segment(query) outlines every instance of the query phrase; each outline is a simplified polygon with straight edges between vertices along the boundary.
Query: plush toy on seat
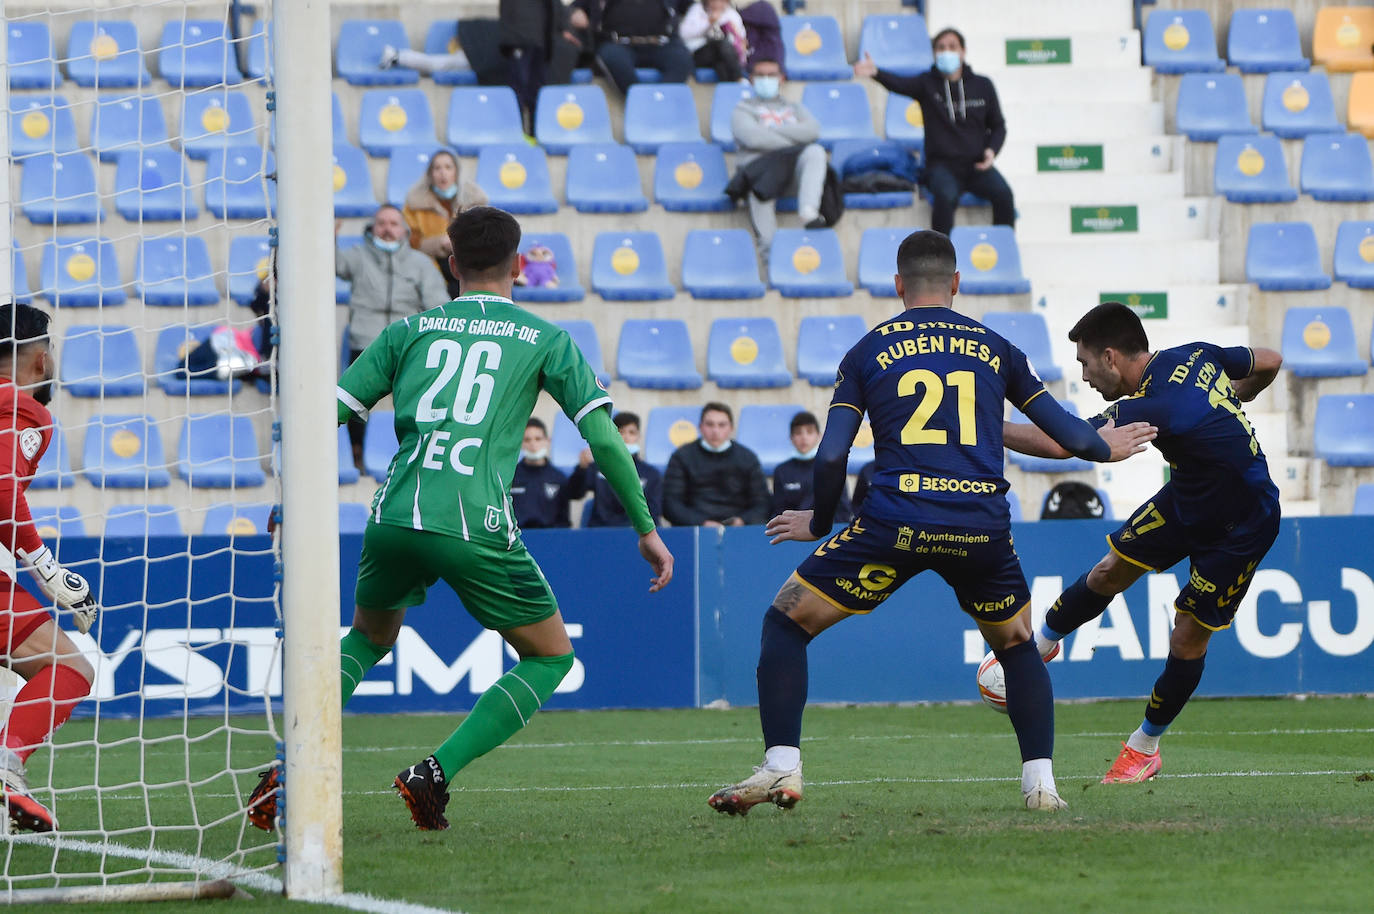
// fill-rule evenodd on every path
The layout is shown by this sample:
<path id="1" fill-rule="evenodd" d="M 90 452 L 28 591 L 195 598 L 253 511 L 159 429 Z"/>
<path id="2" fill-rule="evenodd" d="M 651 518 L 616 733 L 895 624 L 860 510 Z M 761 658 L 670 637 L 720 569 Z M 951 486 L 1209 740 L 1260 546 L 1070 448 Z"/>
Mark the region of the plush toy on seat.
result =
<path id="1" fill-rule="evenodd" d="M 557 287 L 559 283 L 556 271 L 557 265 L 553 251 L 546 246 L 535 244 L 520 256 L 520 274 L 515 281 L 517 285 L 533 287 Z"/>

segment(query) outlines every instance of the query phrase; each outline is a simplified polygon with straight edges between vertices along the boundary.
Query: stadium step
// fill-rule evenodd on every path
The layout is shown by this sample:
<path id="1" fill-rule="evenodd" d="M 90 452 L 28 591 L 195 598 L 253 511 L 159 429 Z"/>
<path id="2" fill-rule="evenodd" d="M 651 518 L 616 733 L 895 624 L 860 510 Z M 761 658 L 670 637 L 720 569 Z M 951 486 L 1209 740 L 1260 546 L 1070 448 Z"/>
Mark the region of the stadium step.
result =
<path id="1" fill-rule="evenodd" d="M 1073 98 L 1075 103 L 1143 103 L 1153 100 L 1153 73 L 1145 68 L 1058 66 L 1013 66 L 995 70 L 975 69 L 993 80 L 1001 106 L 1010 123 L 1020 122 L 1019 113 L 1025 106 L 1043 102 L 1052 98 Z M 974 58 L 970 57 L 972 67 Z"/>
<path id="2" fill-rule="evenodd" d="M 1165 115 L 1163 102 L 1153 101 L 1120 103 L 1093 101 L 1069 105 L 1059 101 L 1042 100 L 1038 105 L 1027 104 L 1021 109 L 1011 113 L 1014 121 L 1009 116 L 1009 129 L 1039 142 L 1052 143 L 1095 143 L 1106 139 L 1127 136 L 1157 135 L 1165 133 Z"/>
<path id="3" fill-rule="evenodd" d="M 1131 4 L 1123 2 L 1102 2 L 1098 0 L 1066 0 L 1052 4 L 1029 4 L 1016 0 L 926 0 L 926 16 L 933 32 L 947 22 L 959 24 L 993 23 L 1006 34 L 1037 36 L 1067 35 L 1085 31 L 1112 31 L 1127 32 L 1132 29 Z"/>
<path id="4" fill-rule="evenodd" d="M 1097 465 L 1095 469 L 1096 485 L 1107 492 L 1112 501 L 1116 518 L 1125 518 L 1131 511 L 1144 502 L 1163 485 L 1167 463 L 1157 449 L 1151 448 L 1122 462 Z M 1092 416 L 1100 413 L 1105 406 L 1101 398 L 1089 391 L 1090 398 L 1074 401 L 1083 416 Z"/>
<path id="5" fill-rule="evenodd" d="M 1117 237 L 1082 237 L 1071 241 L 1029 242 L 1020 245 L 1024 274 L 1033 281 L 1052 284 L 1056 277 L 1074 277 L 1076 282 L 1092 285 L 1134 288 L 1169 286 L 1176 283 L 1201 283 L 1218 276 L 1219 242 L 1212 240 L 1154 241 L 1143 251 L 1138 239 Z"/>
<path id="6" fill-rule="evenodd" d="M 991 76 L 1001 90 L 1002 83 L 1016 74 L 1031 70 L 1053 69 L 1071 71 L 1112 69 L 1117 70 L 1133 70 L 1141 67 L 1140 33 L 1128 27 L 1121 29 L 1085 30 L 1079 27 L 1051 32 L 1041 28 L 1013 33 L 1002 31 L 984 31 L 981 23 L 972 23 L 972 29 L 965 33 L 970 64 L 979 72 Z M 1012 50 L 1013 55 L 1043 53 L 1047 48 L 1026 48 L 1024 43 L 1031 35 L 1038 39 L 1057 38 L 1069 40 L 1069 64 L 1006 64 L 1006 43 L 1009 39 L 1018 43 Z M 1049 50 L 1058 52 L 1059 48 L 1051 46 Z"/>
<path id="7" fill-rule="evenodd" d="M 997 158 L 997 167 L 1005 176 L 1046 174 L 1083 179 L 1090 179 L 1104 175 L 1121 176 L 1146 173 L 1169 172 L 1183 167 L 1185 144 L 1183 138 L 1161 134 L 1099 139 L 1077 145 L 1020 136 L 1013 124 L 1008 139 Z"/>
<path id="8" fill-rule="evenodd" d="M 1314 498 L 1318 493 L 1316 483 L 1317 475 L 1313 471 L 1314 459 L 1284 456 L 1270 443 L 1265 431 L 1257 429 L 1260 443 L 1266 454 L 1271 476 L 1278 487 L 1284 503 L 1285 512 L 1288 501 L 1303 501 Z"/>
<path id="9" fill-rule="evenodd" d="M 1097 174 L 1044 174 L 1008 176 L 1018 205 L 1033 202 L 1053 202 L 1076 201 L 1084 205 L 1122 205 L 1137 204 L 1142 201 L 1184 197 L 1185 185 L 1183 172 L 1179 170 L 1154 174 L 1121 175 Z"/>
<path id="10" fill-rule="evenodd" d="M 1219 207 L 1214 197 L 1190 197 L 1178 199 L 1147 199 L 1136 205 L 1138 217 L 1138 237 L 1186 240 L 1209 238 L 1215 235 Z M 1074 235 L 1074 207 L 1067 203 L 1032 202 L 1018 206 L 1017 235 L 1020 243 L 1066 240 Z"/>

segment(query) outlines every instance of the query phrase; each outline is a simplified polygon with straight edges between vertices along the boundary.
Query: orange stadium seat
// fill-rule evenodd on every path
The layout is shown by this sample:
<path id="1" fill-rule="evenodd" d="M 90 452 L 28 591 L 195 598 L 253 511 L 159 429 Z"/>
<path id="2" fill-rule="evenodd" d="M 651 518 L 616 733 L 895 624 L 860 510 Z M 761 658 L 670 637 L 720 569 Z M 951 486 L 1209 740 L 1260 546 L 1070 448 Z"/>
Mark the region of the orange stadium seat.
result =
<path id="1" fill-rule="evenodd" d="M 1329 71 L 1350 71 L 1374 69 L 1374 12 L 1374 7 L 1330 6 L 1318 9 L 1313 32 L 1313 59 L 1315 64 L 1323 66 Z"/>

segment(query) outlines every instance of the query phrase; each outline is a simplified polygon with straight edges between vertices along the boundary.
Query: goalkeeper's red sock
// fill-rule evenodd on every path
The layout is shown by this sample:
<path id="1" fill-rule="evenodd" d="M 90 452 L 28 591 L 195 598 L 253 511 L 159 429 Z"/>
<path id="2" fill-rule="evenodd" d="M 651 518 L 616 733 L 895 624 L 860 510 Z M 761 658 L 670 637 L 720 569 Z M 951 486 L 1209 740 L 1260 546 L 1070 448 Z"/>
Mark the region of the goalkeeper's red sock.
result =
<path id="1" fill-rule="evenodd" d="M 26 761 L 46 738 L 69 719 L 76 705 L 89 694 L 91 686 L 83 676 L 69 665 L 53 664 L 42 669 L 27 681 L 16 697 L 4 734 L 4 744 Z"/>

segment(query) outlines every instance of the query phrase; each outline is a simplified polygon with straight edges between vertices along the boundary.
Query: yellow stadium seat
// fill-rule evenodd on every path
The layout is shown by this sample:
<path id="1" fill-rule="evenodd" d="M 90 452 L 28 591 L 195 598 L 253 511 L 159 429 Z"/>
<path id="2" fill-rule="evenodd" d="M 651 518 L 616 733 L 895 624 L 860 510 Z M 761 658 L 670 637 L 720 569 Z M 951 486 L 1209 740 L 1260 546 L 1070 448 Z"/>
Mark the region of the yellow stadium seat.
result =
<path id="1" fill-rule="evenodd" d="M 1359 132 L 1374 140 L 1374 71 L 1354 73 L 1350 88 L 1347 119 L 1350 130 Z"/>
<path id="2" fill-rule="evenodd" d="M 1341 7 L 1331 6 L 1320 9 L 1317 14 L 1313 37 L 1313 62 L 1324 67 L 1329 71 L 1374 70 L 1374 7 Z"/>

